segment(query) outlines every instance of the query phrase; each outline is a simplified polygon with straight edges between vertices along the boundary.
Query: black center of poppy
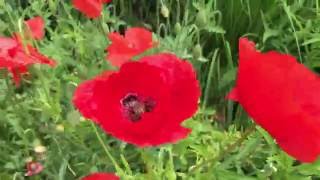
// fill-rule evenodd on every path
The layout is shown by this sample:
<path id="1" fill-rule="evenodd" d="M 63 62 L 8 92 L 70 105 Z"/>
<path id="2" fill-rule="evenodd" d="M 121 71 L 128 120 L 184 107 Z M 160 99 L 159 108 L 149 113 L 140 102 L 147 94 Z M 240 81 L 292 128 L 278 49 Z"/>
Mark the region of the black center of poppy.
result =
<path id="1" fill-rule="evenodd" d="M 121 102 L 124 112 L 125 115 L 130 121 L 135 122 L 139 121 L 141 118 L 143 113 L 153 112 L 152 111 L 156 104 L 154 100 L 150 98 L 146 98 L 140 97 L 136 94 L 132 93 L 128 93 L 121 101 Z"/>

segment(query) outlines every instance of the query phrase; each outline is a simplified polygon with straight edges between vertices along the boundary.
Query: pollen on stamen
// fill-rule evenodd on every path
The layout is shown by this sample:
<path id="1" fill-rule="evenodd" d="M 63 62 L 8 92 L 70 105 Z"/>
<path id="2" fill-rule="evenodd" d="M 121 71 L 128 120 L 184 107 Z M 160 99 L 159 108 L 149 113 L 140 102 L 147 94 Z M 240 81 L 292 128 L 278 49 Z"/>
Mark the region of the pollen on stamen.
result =
<path id="1" fill-rule="evenodd" d="M 155 105 L 155 102 L 150 98 L 143 98 L 134 93 L 129 93 L 121 100 L 121 104 L 123 109 L 124 116 L 133 122 L 137 122 L 140 120 L 141 120 L 143 114 L 146 113 L 150 112 L 154 109 Z"/>

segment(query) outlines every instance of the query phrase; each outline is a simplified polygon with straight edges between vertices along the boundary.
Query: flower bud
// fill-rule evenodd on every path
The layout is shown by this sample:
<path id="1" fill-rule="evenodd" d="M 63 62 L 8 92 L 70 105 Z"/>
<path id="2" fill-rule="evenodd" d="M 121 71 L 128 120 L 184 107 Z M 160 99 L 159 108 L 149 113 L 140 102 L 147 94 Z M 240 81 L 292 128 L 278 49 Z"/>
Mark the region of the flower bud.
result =
<path id="1" fill-rule="evenodd" d="M 197 44 L 193 49 L 193 57 L 196 59 L 200 58 L 202 55 L 202 49 L 200 44 Z"/>
<path id="2" fill-rule="evenodd" d="M 202 11 L 200 10 L 197 15 L 196 18 L 196 24 L 199 28 L 203 28 L 204 27 L 207 25 L 207 16 L 205 12 L 206 11 Z"/>
<path id="3" fill-rule="evenodd" d="M 177 35 L 178 34 L 180 33 L 182 28 L 180 24 L 181 23 L 176 23 L 174 27 L 174 31 Z"/>
<path id="4" fill-rule="evenodd" d="M 161 13 L 163 17 L 168 18 L 170 13 L 169 10 L 166 5 L 162 4 L 161 9 Z"/>

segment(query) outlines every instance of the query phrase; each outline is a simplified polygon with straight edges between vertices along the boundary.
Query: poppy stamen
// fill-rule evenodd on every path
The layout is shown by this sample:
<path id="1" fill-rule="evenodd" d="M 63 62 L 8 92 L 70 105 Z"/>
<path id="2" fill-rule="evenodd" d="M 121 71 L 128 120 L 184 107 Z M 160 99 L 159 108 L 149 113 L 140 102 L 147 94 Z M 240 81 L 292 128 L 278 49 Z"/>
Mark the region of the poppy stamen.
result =
<path id="1" fill-rule="evenodd" d="M 121 103 L 123 107 L 125 116 L 131 121 L 134 122 L 141 120 L 142 114 L 146 112 L 150 112 L 154 109 L 155 105 L 155 101 L 150 98 L 147 98 L 144 100 L 136 94 L 132 93 L 128 93 L 121 101 Z"/>

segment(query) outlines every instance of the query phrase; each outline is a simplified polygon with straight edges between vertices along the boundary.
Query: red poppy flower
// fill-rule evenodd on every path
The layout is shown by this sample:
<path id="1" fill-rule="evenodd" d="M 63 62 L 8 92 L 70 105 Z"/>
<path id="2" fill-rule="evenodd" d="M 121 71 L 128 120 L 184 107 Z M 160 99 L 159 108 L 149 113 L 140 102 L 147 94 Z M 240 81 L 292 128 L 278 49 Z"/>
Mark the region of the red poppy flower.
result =
<path id="1" fill-rule="evenodd" d="M 104 3 L 108 3 L 112 1 L 110 0 L 73 0 L 72 2 L 74 7 L 83 13 L 90 18 L 96 18 L 100 16 L 102 11 L 103 5 Z"/>
<path id="2" fill-rule="evenodd" d="M 38 162 L 30 161 L 32 162 L 28 162 L 26 166 L 27 170 L 27 173 L 25 173 L 25 176 L 31 176 L 39 174 L 44 168 L 42 164 Z"/>
<path id="3" fill-rule="evenodd" d="M 237 79 L 235 87 L 228 97 L 239 102 L 257 124 L 266 129 L 284 151 L 290 155 L 303 162 L 314 162 L 320 154 L 320 95 L 318 91 L 320 88 L 320 80 L 318 76 L 296 61 L 294 57 L 273 51 L 265 53 L 261 53 L 255 49 L 255 44 L 242 37 L 239 43 L 239 67 Z"/>
<path id="4" fill-rule="evenodd" d="M 127 29 L 124 36 L 123 36 L 116 32 L 110 33 L 108 35 L 109 40 L 113 43 L 107 47 L 108 55 L 106 59 L 111 62 L 112 65 L 120 67 L 123 63 L 128 62 L 131 58 L 140 54 L 156 45 L 157 44 L 152 41 L 152 32 L 149 31 L 143 28 L 142 28 L 134 27 L 136 28 L 131 28 Z"/>
<path id="5" fill-rule="evenodd" d="M 200 90 L 195 71 L 189 62 L 181 60 L 174 55 L 170 54 L 159 54 L 157 55 L 147 56 L 136 62 L 127 62 L 121 66 L 119 72 L 107 72 L 79 85 L 74 94 L 73 101 L 75 105 L 85 117 L 91 119 L 102 127 L 105 131 L 122 140 L 136 145 L 141 147 L 148 146 L 154 146 L 166 143 L 172 143 L 184 138 L 189 134 L 191 130 L 181 126 L 182 122 L 193 115 L 196 111 L 198 106 L 197 102 L 200 95 Z"/>
<path id="6" fill-rule="evenodd" d="M 45 23 L 42 17 L 38 16 L 33 18 L 32 18 L 26 21 L 25 22 L 27 26 L 28 30 L 27 31 L 29 35 L 30 33 L 31 38 L 38 40 L 43 39 L 44 35 L 44 29 Z"/>
<path id="7" fill-rule="evenodd" d="M 94 173 L 92 174 L 87 176 L 81 179 L 84 180 L 119 180 L 121 179 L 117 176 L 111 173 Z"/>
<path id="8" fill-rule="evenodd" d="M 55 61 L 39 53 L 37 49 L 28 44 L 23 45 L 22 41 L 19 35 L 16 35 L 12 38 L 0 37 L 0 69 L 3 68 L 7 68 L 9 72 L 13 75 L 13 78 L 17 86 L 20 84 L 20 78 L 21 74 L 24 74 L 28 72 L 28 66 L 32 65 L 33 64 L 47 64 L 51 66 L 52 67 L 56 65 Z"/>

